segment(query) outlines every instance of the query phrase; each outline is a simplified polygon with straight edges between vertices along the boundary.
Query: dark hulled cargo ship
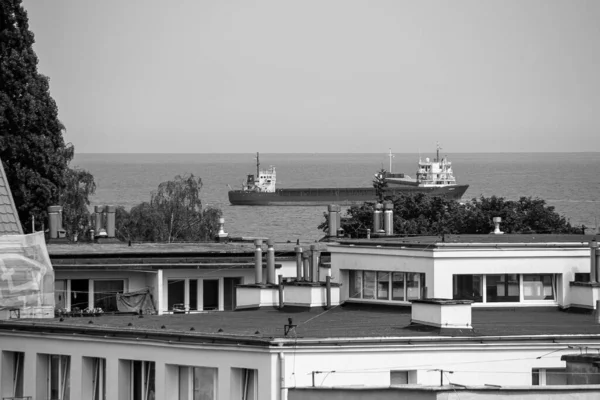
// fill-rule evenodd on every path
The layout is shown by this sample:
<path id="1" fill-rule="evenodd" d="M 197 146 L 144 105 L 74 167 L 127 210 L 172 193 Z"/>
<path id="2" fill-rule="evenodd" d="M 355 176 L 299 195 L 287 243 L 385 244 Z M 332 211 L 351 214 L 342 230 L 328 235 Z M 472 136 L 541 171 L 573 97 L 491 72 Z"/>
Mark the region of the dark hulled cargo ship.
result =
<path id="1" fill-rule="evenodd" d="M 331 204 L 346 205 L 353 205 L 376 200 L 376 190 L 372 187 L 342 188 L 300 188 L 276 189 L 276 174 L 274 166 L 261 171 L 257 152 L 257 171 L 256 178 L 253 174 L 249 174 L 242 190 L 231 190 L 228 194 L 231 205 L 261 206 L 311 206 Z M 428 158 L 419 161 L 417 172 L 417 178 L 413 179 L 404 174 L 387 172 L 377 177 L 387 184 L 385 195 L 394 195 L 416 193 L 422 193 L 433 196 L 438 196 L 456 200 L 460 200 L 469 185 L 458 185 L 453 175 L 451 164 L 446 158 L 440 159 L 438 146 L 437 158 L 432 161 Z M 391 169 L 391 151 L 390 153 L 390 171 Z"/>

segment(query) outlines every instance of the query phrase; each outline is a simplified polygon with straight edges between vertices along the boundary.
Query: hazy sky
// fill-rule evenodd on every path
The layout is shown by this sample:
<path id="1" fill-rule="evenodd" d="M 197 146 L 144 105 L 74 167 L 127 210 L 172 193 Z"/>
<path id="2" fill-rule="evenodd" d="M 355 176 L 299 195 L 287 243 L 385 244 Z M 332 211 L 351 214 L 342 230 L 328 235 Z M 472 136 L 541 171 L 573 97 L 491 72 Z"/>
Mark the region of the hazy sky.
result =
<path id="1" fill-rule="evenodd" d="M 40 72 L 50 77 L 51 92 L 59 107 L 59 117 L 67 128 L 66 139 L 74 144 L 77 152 L 157 152 L 164 153 L 247 152 L 386 152 L 389 147 L 396 152 L 433 151 L 436 140 L 441 142 L 445 152 L 514 151 L 600 151 L 600 1 L 554 0 L 451 1 L 441 0 L 355 0 L 239 1 L 23 0 L 35 38 Z"/>

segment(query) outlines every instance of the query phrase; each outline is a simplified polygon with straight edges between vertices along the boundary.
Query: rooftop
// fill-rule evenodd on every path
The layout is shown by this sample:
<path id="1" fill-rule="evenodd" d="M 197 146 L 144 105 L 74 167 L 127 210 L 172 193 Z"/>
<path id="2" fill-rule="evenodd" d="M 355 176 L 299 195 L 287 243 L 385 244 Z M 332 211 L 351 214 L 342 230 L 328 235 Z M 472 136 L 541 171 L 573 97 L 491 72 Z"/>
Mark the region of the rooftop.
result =
<path id="1" fill-rule="evenodd" d="M 490 246 L 515 245 L 534 245 L 549 244 L 588 247 L 591 240 L 600 240 L 600 235 L 556 234 L 504 234 L 500 235 L 490 234 L 479 234 L 477 235 L 455 235 L 421 236 L 402 237 L 398 236 L 390 237 L 382 237 L 369 239 L 339 240 L 338 242 L 343 245 L 354 245 L 371 246 L 394 247 L 402 246 L 407 247 L 442 247 L 447 245 L 454 246 L 478 244 L 489 244 Z"/>
<path id="2" fill-rule="evenodd" d="M 14 235 L 23 234 L 22 228 L 20 222 L 15 204 L 12 195 L 1 160 L 0 161 L 0 235 Z"/>
<path id="3" fill-rule="evenodd" d="M 352 339 L 380 342 L 382 337 L 392 340 L 416 340 L 434 337 L 438 338 L 449 337 L 471 340 L 475 338 L 492 337 L 587 335 L 600 335 L 600 324 L 595 323 L 593 314 L 566 312 L 550 307 L 502 309 L 472 309 L 473 330 L 442 329 L 410 324 L 411 316 L 411 307 L 347 304 L 326 311 L 322 309 L 300 310 L 286 309 L 282 311 L 271 308 L 243 311 L 166 315 L 162 316 L 146 315 L 141 318 L 136 315 L 104 315 L 97 317 L 72 317 L 63 319 L 11 320 L 0 323 L 0 330 L 16 330 L 110 335 L 135 337 L 148 336 L 169 340 L 184 337 L 186 341 L 223 341 L 248 342 L 268 344 L 275 338 L 284 338 L 284 326 L 288 324 L 288 318 L 292 318 L 292 324 L 298 326 L 286 337 L 298 344 L 307 339 L 330 339 L 341 342 Z"/>

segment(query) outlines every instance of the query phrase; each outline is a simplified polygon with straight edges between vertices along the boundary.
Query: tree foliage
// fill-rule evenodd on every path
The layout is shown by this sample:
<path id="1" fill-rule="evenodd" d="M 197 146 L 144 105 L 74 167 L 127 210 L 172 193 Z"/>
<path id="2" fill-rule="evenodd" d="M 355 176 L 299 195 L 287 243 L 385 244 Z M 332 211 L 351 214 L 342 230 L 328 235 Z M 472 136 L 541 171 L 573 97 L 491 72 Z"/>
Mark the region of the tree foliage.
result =
<path id="1" fill-rule="evenodd" d="M 65 172 L 59 198 L 59 203 L 63 208 L 63 227 L 66 231 L 67 237 L 72 240 L 78 237 L 86 235 L 89 229 L 90 213 L 88 207 L 90 203 L 89 197 L 95 193 L 96 185 L 93 176 L 88 171 L 77 168 L 72 169 L 68 168 Z"/>
<path id="2" fill-rule="evenodd" d="M 174 180 L 161 183 L 156 192 L 152 194 L 150 202 L 144 202 L 135 206 L 128 212 L 122 207 L 118 208 L 116 214 L 116 235 L 120 240 L 163 242 L 190 241 L 208 241 L 214 239 L 218 232 L 218 221 L 222 214 L 221 210 L 210 207 L 203 209 L 199 195 L 202 187 L 202 182 L 200 178 L 196 179 L 193 174 L 184 177 L 176 176 Z"/>
<path id="3" fill-rule="evenodd" d="M 506 233 L 582 233 L 582 228 L 572 226 L 565 218 L 554 211 L 554 207 L 546 205 L 544 199 L 523 197 L 516 201 L 508 200 L 497 196 L 475 198 L 464 204 L 451 200 L 419 193 L 400 195 L 392 198 L 394 214 L 394 233 L 401 235 L 477 234 L 487 234 L 494 230 L 493 217 L 502 217 L 501 229 Z M 351 237 L 365 237 L 367 229 L 372 229 L 373 213 L 375 203 L 365 203 L 359 206 L 350 207 L 340 222 L 345 233 Z M 325 221 L 319 226 L 325 233 L 328 229 L 328 219 L 325 214 Z"/>
<path id="4" fill-rule="evenodd" d="M 0 4 L 0 155 L 13 195 L 21 222 L 24 227 L 30 226 L 30 221 L 34 216 L 38 229 L 47 217 L 47 206 L 57 203 L 64 184 L 64 177 L 74 153 L 73 147 L 69 144 L 65 144 L 62 134 L 64 127 L 58 119 L 57 107 L 49 92 L 49 79 L 37 72 L 38 58 L 33 50 L 34 36 L 29 29 L 27 13 L 23 8 L 20 0 L 2 0 Z"/>

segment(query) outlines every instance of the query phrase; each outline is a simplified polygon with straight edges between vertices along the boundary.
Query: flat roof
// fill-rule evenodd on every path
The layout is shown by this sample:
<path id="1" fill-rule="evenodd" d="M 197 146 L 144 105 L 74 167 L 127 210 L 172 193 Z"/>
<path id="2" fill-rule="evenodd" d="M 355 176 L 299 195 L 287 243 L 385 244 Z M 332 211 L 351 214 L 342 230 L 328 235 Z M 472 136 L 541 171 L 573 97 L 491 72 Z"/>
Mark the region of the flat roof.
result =
<path id="1" fill-rule="evenodd" d="M 402 246 L 411 247 L 442 247 L 447 244 L 460 246 L 462 243 L 466 246 L 474 244 L 488 244 L 492 247 L 500 246 L 504 244 L 508 246 L 520 244 L 553 244 L 566 246 L 589 247 L 589 243 L 593 240 L 600 240 L 600 235 L 556 234 L 508 234 L 494 235 L 496 234 L 448 235 L 426 236 L 406 236 L 376 237 L 369 239 L 341 239 L 336 242 L 342 245 L 352 245 L 394 247 Z"/>
<path id="2" fill-rule="evenodd" d="M 83 334 L 99 334 L 113 336 L 157 336 L 168 338 L 185 336 L 187 340 L 198 341 L 209 339 L 213 341 L 244 341 L 268 343 L 275 339 L 289 339 L 298 343 L 306 339 L 336 339 L 341 342 L 351 339 L 379 342 L 383 337 L 403 341 L 409 338 L 424 339 L 433 337 L 438 340 L 443 337 L 474 339 L 486 337 L 589 335 L 600 337 L 600 324 L 596 323 L 593 314 L 561 311 L 555 307 L 541 307 L 496 309 L 472 308 L 472 330 L 430 328 L 420 325 L 411 325 L 411 307 L 355 304 L 346 303 L 328 310 L 322 308 L 310 309 L 285 309 L 263 308 L 254 310 L 156 316 L 152 315 L 104 315 L 97 317 L 65 317 L 62 322 L 58 319 L 10 320 L 0 323 L 0 330 L 14 330 L 52 332 L 77 332 Z M 297 327 L 286 337 L 283 327 L 288 324 L 288 318 L 292 318 L 292 323 Z"/>
<path id="3" fill-rule="evenodd" d="M 130 245 L 126 242 L 102 243 L 104 242 L 94 243 L 87 242 L 79 243 L 48 243 L 47 247 L 50 257 L 78 257 L 91 255 L 98 256 L 116 256 L 121 257 L 131 255 L 149 255 L 156 256 L 160 255 L 221 254 L 254 254 L 255 247 L 252 241 L 235 242 L 231 241 L 226 243 L 210 242 L 184 243 L 154 243 L 146 242 L 142 243 L 136 242 Z M 279 242 L 274 242 L 274 248 L 276 252 L 293 252 L 297 243 Z M 307 251 L 312 244 L 317 245 L 318 251 L 326 251 L 326 243 L 302 243 L 298 246 Z M 267 248 L 265 239 L 263 241 L 263 252 Z"/>

